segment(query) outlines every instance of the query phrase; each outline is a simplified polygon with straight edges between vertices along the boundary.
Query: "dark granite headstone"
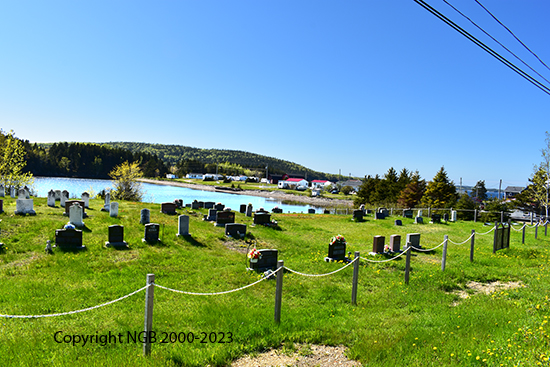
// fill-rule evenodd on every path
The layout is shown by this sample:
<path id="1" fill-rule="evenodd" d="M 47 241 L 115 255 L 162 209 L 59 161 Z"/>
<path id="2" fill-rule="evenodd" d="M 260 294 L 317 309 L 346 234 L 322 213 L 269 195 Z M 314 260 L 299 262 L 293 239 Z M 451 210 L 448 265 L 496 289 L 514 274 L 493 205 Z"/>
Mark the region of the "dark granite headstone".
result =
<path id="1" fill-rule="evenodd" d="M 390 238 L 390 243 L 389 248 L 390 246 L 390 251 L 395 252 L 400 252 L 401 236 L 399 235 L 391 235 Z"/>
<path id="2" fill-rule="evenodd" d="M 385 215 L 383 213 L 379 212 L 375 212 L 374 215 L 374 219 L 377 220 L 385 219 Z"/>
<path id="3" fill-rule="evenodd" d="M 449 221 L 449 215 L 448 213 L 444 213 L 443 218 L 444 221 L 447 222 Z"/>
<path id="4" fill-rule="evenodd" d="M 152 243 L 158 242 L 160 241 L 159 237 L 160 231 L 160 225 L 155 223 L 150 223 L 145 225 L 145 232 L 144 237 L 142 240 L 143 242 Z"/>
<path id="5" fill-rule="evenodd" d="M 245 224 L 235 223 L 229 223 L 225 225 L 225 235 L 235 238 L 239 239 L 244 237 L 246 235 L 247 227 Z"/>
<path id="6" fill-rule="evenodd" d="M 235 214 L 234 212 L 226 211 L 219 211 L 217 212 L 216 221 L 216 225 L 225 227 L 226 224 L 231 223 L 235 223 Z"/>
<path id="7" fill-rule="evenodd" d="M 346 244 L 344 243 L 336 243 L 334 244 L 329 244 L 328 255 L 326 259 L 325 257 L 325 261 L 337 261 L 344 260 L 346 259 L 345 254 L 346 256 Z"/>
<path id="8" fill-rule="evenodd" d="M 374 236 L 373 241 L 373 248 L 372 252 L 376 254 L 379 254 L 384 252 L 385 238 L 386 237 L 382 236 L 377 235 L 379 236 Z"/>
<path id="9" fill-rule="evenodd" d="M 194 200 L 191 204 L 191 209 L 195 210 L 199 209 L 199 202 L 196 200 Z"/>
<path id="10" fill-rule="evenodd" d="M 161 213 L 173 215 L 173 214 L 177 214 L 176 209 L 176 203 L 166 202 L 161 204 Z"/>
<path id="11" fill-rule="evenodd" d="M 204 202 L 204 208 L 207 209 L 213 209 L 215 205 L 215 202 Z"/>
<path id="12" fill-rule="evenodd" d="M 263 225 L 272 223 L 271 222 L 271 214 L 267 212 L 257 212 L 255 213 L 254 214 L 253 223 L 256 224 Z"/>
<path id="13" fill-rule="evenodd" d="M 398 219 L 394 221 L 395 225 L 398 226 L 402 226 L 402 221 Z"/>
<path id="14" fill-rule="evenodd" d="M 329 209 L 325 209 L 324 212 L 324 214 L 330 214 L 331 213 Z M 281 211 L 282 213 L 282 210 Z"/>
<path id="15" fill-rule="evenodd" d="M 215 209 L 218 211 L 223 211 L 225 209 L 225 205 L 224 205 L 220 203 L 219 203 L 215 205 L 214 208 Z"/>
<path id="16" fill-rule="evenodd" d="M 363 221 L 364 211 L 360 209 L 355 209 L 357 210 L 353 210 L 353 220 L 359 222 Z"/>
<path id="17" fill-rule="evenodd" d="M 199 209 L 201 209 L 205 207 L 205 203 L 203 201 L 199 201 L 198 203 L 199 207 Z"/>
<path id="18" fill-rule="evenodd" d="M 434 223 L 441 223 L 441 215 L 439 214 L 432 214 L 431 218 L 431 222 Z"/>
<path id="19" fill-rule="evenodd" d="M 181 209 L 183 206 L 183 200 L 181 199 L 175 199 L 174 202 L 175 206 L 176 204 L 176 209 Z"/>
<path id="20" fill-rule="evenodd" d="M 283 213 L 283 209 L 276 207 L 275 206 L 272 210 L 273 213 Z"/>
<path id="21" fill-rule="evenodd" d="M 0 213 L 3 213 L 3 201 L 4 200 L 0 199 Z"/>
<path id="22" fill-rule="evenodd" d="M 409 209 L 405 209 L 404 211 L 403 209 L 403 217 L 408 218 L 413 218 L 413 210 Z"/>
<path id="23" fill-rule="evenodd" d="M 411 234 L 407 234 L 406 240 L 408 244 L 410 244 L 412 248 L 422 249 L 421 245 L 420 244 L 420 234 L 418 233 L 409 233 Z"/>
<path id="24" fill-rule="evenodd" d="M 240 207 L 239 212 L 244 214 L 245 212 L 246 214 L 246 204 L 240 204 Z"/>
<path id="25" fill-rule="evenodd" d="M 127 247 L 127 243 L 124 240 L 124 227 L 121 225 L 112 225 L 108 227 L 108 241 L 104 244 L 108 247 L 112 246 L 115 247 Z"/>
<path id="26" fill-rule="evenodd" d="M 310 208 L 309 210 L 308 208 L 308 214 L 315 214 L 315 209 Z"/>
<path id="27" fill-rule="evenodd" d="M 278 254 L 278 250 L 274 249 L 259 249 L 260 257 L 257 262 L 250 262 L 250 268 L 257 271 L 275 270 L 277 266 Z"/>
<path id="28" fill-rule="evenodd" d="M 77 250 L 85 248 L 83 245 L 82 232 L 83 231 L 71 228 L 63 229 L 56 230 L 55 235 L 55 242 L 57 246 L 64 250 Z"/>
<path id="29" fill-rule="evenodd" d="M 415 224 L 423 224 L 423 217 L 415 217 Z"/>

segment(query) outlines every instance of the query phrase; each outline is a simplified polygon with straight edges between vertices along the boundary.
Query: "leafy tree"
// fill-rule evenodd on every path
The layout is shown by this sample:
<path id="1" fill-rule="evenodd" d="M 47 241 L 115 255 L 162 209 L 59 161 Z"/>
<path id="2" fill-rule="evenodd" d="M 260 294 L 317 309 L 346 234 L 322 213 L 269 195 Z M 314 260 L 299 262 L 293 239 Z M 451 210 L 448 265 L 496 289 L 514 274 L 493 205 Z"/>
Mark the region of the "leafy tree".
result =
<path id="1" fill-rule="evenodd" d="M 548 217 L 549 211 L 549 201 L 550 179 L 550 135 L 548 131 L 546 131 L 545 147 L 541 149 L 542 162 L 538 166 L 535 164 L 533 176 L 528 180 L 531 182 L 530 189 L 530 194 L 535 202 L 545 209 L 545 216 Z"/>
<path id="2" fill-rule="evenodd" d="M 417 170 L 411 177 L 409 182 L 406 186 L 401 192 L 398 201 L 399 205 L 405 208 L 411 208 L 416 207 L 421 200 L 423 196 L 426 189 L 426 184 L 425 180 L 421 179 Z"/>
<path id="3" fill-rule="evenodd" d="M 431 181 L 427 185 L 426 190 L 422 199 L 422 204 L 428 207 L 437 208 L 448 208 L 453 206 L 457 200 L 457 195 L 456 188 L 453 182 L 449 180 L 443 166 L 441 168 Z"/>
<path id="4" fill-rule="evenodd" d="M 481 216 L 480 217 L 481 221 L 493 223 L 498 221 L 499 223 L 501 220 L 501 212 L 504 212 L 504 221 L 506 221 L 508 217 L 508 209 L 506 203 L 498 199 L 492 199 L 486 202 L 485 211 L 481 212 Z"/>
<path id="5" fill-rule="evenodd" d="M 359 206 L 362 204 L 373 204 L 377 203 L 378 196 L 377 194 L 377 190 L 381 180 L 377 174 L 375 177 L 368 175 L 363 181 L 354 199 L 354 205 Z"/>
<path id="6" fill-rule="evenodd" d="M 457 212 L 458 219 L 465 220 L 474 220 L 475 211 L 477 204 L 472 197 L 466 193 L 463 193 L 460 197 L 456 205 L 456 209 L 460 209 Z"/>
<path id="7" fill-rule="evenodd" d="M 353 187 L 347 185 L 342 187 L 341 191 L 344 195 L 348 195 L 353 191 Z"/>
<path id="8" fill-rule="evenodd" d="M 33 181 L 33 174 L 22 172 L 26 164 L 24 144 L 18 139 L 14 137 L 14 132 L 4 133 L 0 128 L 0 183 L 6 188 L 12 187 L 17 188 L 23 187 L 26 185 L 32 185 Z"/>
<path id="9" fill-rule="evenodd" d="M 114 181 L 113 199 L 118 200 L 137 201 L 141 201 L 143 196 L 141 185 L 138 179 L 142 177 L 143 174 L 137 162 L 130 163 L 126 161 L 113 169 L 109 174 Z"/>

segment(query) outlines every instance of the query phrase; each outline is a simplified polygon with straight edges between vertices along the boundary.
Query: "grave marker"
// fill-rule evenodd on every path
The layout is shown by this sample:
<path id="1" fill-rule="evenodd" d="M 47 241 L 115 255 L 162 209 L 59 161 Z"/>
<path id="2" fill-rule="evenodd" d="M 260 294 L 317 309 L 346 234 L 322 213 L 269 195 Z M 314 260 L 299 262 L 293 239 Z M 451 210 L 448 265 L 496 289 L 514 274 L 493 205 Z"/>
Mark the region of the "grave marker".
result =
<path id="1" fill-rule="evenodd" d="M 236 223 L 229 223 L 225 225 L 225 235 L 228 236 L 238 239 L 244 238 L 246 234 L 247 228 L 248 227 L 244 224 Z"/>
<path id="2" fill-rule="evenodd" d="M 423 217 L 417 217 L 419 216 L 415 217 L 415 224 L 423 224 Z"/>
<path id="3" fill-rule="evenodd" d="M 14 214 L 19 215 L 25 215 L 27 214 L 32 215 L 36 215 L 36 213 L 33 208 L 33 199 L 16 199 L 16 209 L 14 213 Z"/>
<path id="4" fill-rule="evenodd" d="M 51 207 L 55 207 L 55 192 L 52 190 L 51 189 L 48 193 L 47 201 L 47 205 Z"/>
<path id="5" fill-rule="evenodd" d="M 140 211 L 140 224 L 144 224 L 143 225 L 150 223 L 150 210 L 146 208 L 145 208 Z"/>
<path id="6" fill-rule="evenodd" d="M 55 235 L 55 242 L 58 247 L 64 250 L 78 250 L 86 248 L 83 244 L 82 231 L 72 228 L 63 228 L 65 229 L 56 230 Z"/>
<path id="7" fill-rule="evenodd" d="M 104 204 L 103 209 L 102 207 L 101 211 L 106 211 L 110 212 L 110 206 L 111 208 L 110 201 L 110 194 L 108 191 L 105 195 Z"/>
<path id="8" fill-rule="evenodd" d="M 259 211 L 255 213 L 254 214 L 253 223 L 255 224 L 262 225 L 271 224 L 271 214 L 267 212 L 263 211 Z"/>
<path id="9" fill-rule="evenodd" d="M 119 210 L 119 206 L 118 202 L 111 202 L 110 204 L 110 208 L 109 213 L 110 217 L 117 217 L 118 215 Z"/>
<path id="10" fill-rule="evenodd" d="M 441 222 L 441 215 L 439 214 L 432 214 L 431 219 L 431 223 L 436 224 L 440 224 Z"/>
<path id="11" fill-rule="evenodd" d="M 3 213 L 3 199 L 0 199 L 0 213 Z"/>
<path id="12" fill-rule="evenodd" d="M 155 243 L 160 241 L 159 237 L 160 229 L 160 225 L 155 223 L 150 223 L 145 225 L 145 231 L 144 238 L 141 240 L 144 242 L 151 243 Z"/>
<path id="13" fill-rule="evenodd" d="M 161 213 L 172 215 L 173 215 L 177 214 L 176 209 L 176 204 L 174 203 L 169 202 L 165 202 L 161 204 Z"/>
<path id="14" fill-rule="evenodd" d="M 402 226 L 402 221 L 398 219 L 394 221 L 395 226 Z"/>
<path id="15" fill-rule="evenodd" d="M 390 245 L 389 245 L 391 253 L 392 252 L 400 252 L 401 235 L 391 235 L 390 238 Z"/>
<path id="16" fill-rule="evenodd" d="M 204 220 L 209 221 L 216 221 L 217 215 L 217 210 L 215 209 L 209 209 L 208 211 L 208 215 L 206 216 L 205 214 Z"/>
<path id="17" fill-rule="evenodd" d="M 83 202 L 84 204 L 83 208 L 89 208 L 89 204 L 90 194 L 86 192 L 83 192 L 81 195 L 82 202 Z"/>
<path id="18" fill-rule="evenodd" d="M 225 209 L 225 205 L 220 203 L 218 203 L 214 206 L 214 210 L 215 209 L 218 211 L 223 211 Z"/>
<path id="19" fill-rule="evenodd" d="M 215 205 L 215 202 L 205 202 L 204 204 L 204 208 L 207 209 L 213 209 Z"/>
<path id="20" fill-rule="evenodd" d="M 1 185 L 0 183 L 0 197 L 5 197 L 5 189 L 4 185 Z"/>
<path id="21" fill-rule="evenodd" d="M 65 203 L 69 198 L 69 192 L 67 190 L 63 190 L 61 193 L 60 204 L 61 207 L 65 208 Z"/>
<path id="22" fill-rule="evenodd" d="M 65 207 L 64 205 L 65 210 L 64 215 L 69 216 L 70 212 L 70 209 L 72 205 L 77 204 L 84 208 L 84 201 L 80 200 L 66 200 L 65 203 Z M 85 215 L 87 214 L 83 213 L 83 217 L 87 216 Z"/>
<path id="23" fill-rule="evenodd" d="M 257 262 L 250 262 L 250 268 L 253 270 L 258 271 L 275 270 L 277 266 L 278 250 L 274 249 L 259 249 L 260 256 Z"/>
<path id="24" fill-rule="evenodd" d="M 353 210 L 353 221 L 360 222 L 362 222 L 363 221 L 364 211 L 360 209 L 355 209 L 357 210 Z"/>
<path id="25" fill-rule="evenodd" d="M 404 211 L 403 209 L 403 217 L 407 218 L 411 218 L 412 220 L 413 216 L 413 210 L 409 209 L 405 209 Z"/>
<path id="26" fill-rule="evenodd" d="M 384 252 L 385 238 L 386 237 L 378 235 L 373 237 L 373 248 L 372 253 L 375 254 L 380 254 Z"/>
<path id="27" fill-rule="evenodd" d="M 180 215 L 178 218 L 178 231 L 177 236 L 189 236 L 189 216 L 185 215 Z"/>
<path id="28" fill-rule="evenodd" d="M 217 213 L 215 225 L 217 226 L 221 226 L 225 227 L 226 224 L 231 223 L 235 223 L 235 213 L 230 211 L 218 211 Z"/>
<path id="29" fill-rule="evenodd" d="M 329 244 L 328 255 L 325 259 L 325 261 L 329 262 L 330 261 L 341 261 L 346 260 L 346 243 L 338 242 L 333 243 L 335 244 Z"/>
<path id="30" fill-rule="evenodd" d="M 243 214 L 247 213 L 246 212 L 246 204 L 241 204 L 240 207 L 239 212 Z"/>
<path id="31" fill-rule="evenodd" d="M 83 207 L 76 202 L 70 206 L 69 211 L 69 222 L 75 226 L 76 227 L 84 227 L 83 216 Z"/>
<path id="32" fill-rule="evenodd" d="M 128 245 L 126 241 L 124 241 L 124 227 L 121 225 L 112 225 L 108 227 L 108 241 L 104 243 L 106 247 L 128 247 Z"/>
<path id="33" fill-rule="evenodd" d="M 196 200 L 194 200 L 191 204 L 191 209 L 196 210 L 200 209 L 199 208 L 199 202 Z"/>
<path id="34" fill-rule="evenodd" d="M 252 212 L 253 208 L 251 203 L 249 203 L 246 208 L 246 215 L 247 217 L 251 217 L 252 216 Z"/>
<path id="35" fill-rule="evenodd" d="M 414 249 L 422 249 L 422 247 L 420 244 L 420 233 L 408 233 L 406 237 L 406 242 Z"/>

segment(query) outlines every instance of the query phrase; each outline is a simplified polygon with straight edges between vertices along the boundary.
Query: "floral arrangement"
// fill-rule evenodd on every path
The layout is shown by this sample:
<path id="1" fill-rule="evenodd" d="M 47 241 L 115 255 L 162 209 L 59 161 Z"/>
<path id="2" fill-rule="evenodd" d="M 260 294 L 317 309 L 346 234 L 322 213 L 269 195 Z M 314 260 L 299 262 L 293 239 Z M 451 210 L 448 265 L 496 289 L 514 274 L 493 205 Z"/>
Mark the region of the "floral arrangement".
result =
<path id="1" fill-rule="evenodd" d="M 75 229 L 75 226 L 70 222 L 68 222 L 64 227 L 64 229 Z"/>
<path id="2" fill-rule="evenodd" d="M 249 259 L 259 259 L 261 257 L 261 253 L 255 248 L 254 248 L 252 249 L 251 249 L 247 256 L 248 256 Z"/>
<path id="3" fill-rule="evenodd" d="M 345 236 L 339 235 L 332 237 L 331 242 L 330 240 L 330 245 L 341 244 L 345 245 L 347 243 L 344 237 Z"/>
<path id="4" fill-rule="evenodd" d="M 389 253 L 387 252 L 391 252 L 390 246 L 389 245 L 385 245 L 384 248 L 384 252 Z"/>

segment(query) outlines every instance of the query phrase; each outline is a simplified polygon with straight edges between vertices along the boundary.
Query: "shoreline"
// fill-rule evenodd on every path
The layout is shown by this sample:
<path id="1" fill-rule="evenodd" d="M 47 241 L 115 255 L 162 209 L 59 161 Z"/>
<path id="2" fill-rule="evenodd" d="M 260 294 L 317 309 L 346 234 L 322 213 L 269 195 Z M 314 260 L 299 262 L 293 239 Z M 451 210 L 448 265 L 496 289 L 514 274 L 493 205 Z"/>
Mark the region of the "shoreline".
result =
<path id="1" fill-rule="evenodd" d="M 193 184 L 171 181 L 161 181 L 142 178 L 138 181 L 146 183 L 170 186 L 182 187 L 199 190 L 215 192 L 222 192 L 231 194 L 256 196 L 260 197 L 277 199 L 281 200 L 298 202 L 323 207 L 331 207 L 340 206 L 353 207 L 353 200 L 347 200 L 323 198 L 289 194 L 284 192 L 257 190 L 247 190 L 243 189 L 242 191 L 218 190 L 213 186 L 209 185 Z"/>

